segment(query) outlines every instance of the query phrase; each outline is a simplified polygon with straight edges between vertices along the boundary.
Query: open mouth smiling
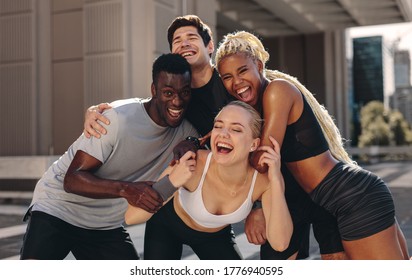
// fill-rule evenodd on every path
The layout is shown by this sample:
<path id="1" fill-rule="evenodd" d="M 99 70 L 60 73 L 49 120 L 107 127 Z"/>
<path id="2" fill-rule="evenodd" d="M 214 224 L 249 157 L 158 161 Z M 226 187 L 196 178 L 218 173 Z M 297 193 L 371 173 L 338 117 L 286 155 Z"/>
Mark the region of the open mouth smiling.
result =
<path id="1" fill-rule="evenodd" d="M 174 118 L 178 118 L 182 115 L 183 111 L 183 109 L 170 109 L 169 107 L 168 111 L 169 115 Z"/>
<path id="2" fill-rule="evenodd" d="M 229 153 L 233 150 L 233 146 L 230 145 L 226 143 L 220 142 L 219 142 L 216 144 L 217 150 L 219 153 L 223 153 L 225 154 Z"/>
<path id="3" fill-rule="evenodd" d="M 185 58 L 190 57 L 195 55 L 195 52 L 191 51 L 185 51 L 187 52 L 182 52 L 180 55 Z"/>

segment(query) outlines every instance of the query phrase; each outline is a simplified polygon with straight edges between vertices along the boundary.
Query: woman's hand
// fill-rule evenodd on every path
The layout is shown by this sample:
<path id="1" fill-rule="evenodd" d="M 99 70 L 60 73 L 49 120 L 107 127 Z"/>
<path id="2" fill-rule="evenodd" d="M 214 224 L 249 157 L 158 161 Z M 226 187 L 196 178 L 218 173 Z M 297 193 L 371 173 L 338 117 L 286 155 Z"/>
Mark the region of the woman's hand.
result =
<path id="1" fill-rule="evenodd" d="M 101 137 L 101 134 L 105 134 L 107 133 L 106 129 L 98 122 L 101 122 L 107 125 L 111 124 L 110 123 L 109 119 L 108 119 L 102 115 L 103 111 L 113 108 L 107 103 L 101 103 L 98 105 L 94 105 L 90 107 L 86 110 L 85 117 L 84 128 L 83 132 L 86 137 L 89 138 L 92 136 L 99 138 Z"/>
<path id="2" fill-rule="evenodd" d="M 184 185 L 191 177 L 196 168 L 196 153 L 192 152 L 193 151 L 188 151 L 177 161 L 175 163 L 172 170 L 169 175 L 169 179 L 172 184 L 176 187 L 180 187 Z"/>

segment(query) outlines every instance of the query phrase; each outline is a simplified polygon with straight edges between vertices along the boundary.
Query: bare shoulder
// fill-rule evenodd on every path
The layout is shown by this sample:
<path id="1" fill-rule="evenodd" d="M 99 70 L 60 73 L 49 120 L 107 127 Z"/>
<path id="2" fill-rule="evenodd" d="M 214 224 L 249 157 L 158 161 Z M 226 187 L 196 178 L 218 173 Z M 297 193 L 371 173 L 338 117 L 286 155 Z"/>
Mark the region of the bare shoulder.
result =
<path id="1" fill-rule="evenodd" d="M 205 150 L 201 149 L 197 151 L 196 160 L 197 160 L 199 164 L 200 163 L 204 165 L 206 161 L 208 156 L 211 151 L 209 150 Z"/>
<path id="2" fill-rule="evenodd" d="M 291 82 L 287 80 L 279 78 L 271 81 L 267 87 L 265 91 L 265 98 L 285 98 L 285 97 L 289 98 L 298 97 L 300 96 L 300 92 L 298 88 Z"/>

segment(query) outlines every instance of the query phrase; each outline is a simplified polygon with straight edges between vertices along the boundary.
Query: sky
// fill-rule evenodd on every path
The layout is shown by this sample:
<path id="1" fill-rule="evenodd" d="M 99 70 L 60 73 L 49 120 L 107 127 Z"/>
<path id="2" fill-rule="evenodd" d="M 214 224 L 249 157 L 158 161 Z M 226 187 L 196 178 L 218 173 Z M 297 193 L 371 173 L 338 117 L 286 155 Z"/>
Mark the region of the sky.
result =
<path id="1" fill-rule="evenodd" d="M 348 35 L 352 38 L 373 36 L 380 35 L 384 36 L 384 40 L 390 43 L 395 41 L 395 40 L 399 39 L 398 50 L 409 50 L 412 59 L 412 22 L 408 23 L 391 24 L 360 27 L 352 28 L 348 29 Z"/>

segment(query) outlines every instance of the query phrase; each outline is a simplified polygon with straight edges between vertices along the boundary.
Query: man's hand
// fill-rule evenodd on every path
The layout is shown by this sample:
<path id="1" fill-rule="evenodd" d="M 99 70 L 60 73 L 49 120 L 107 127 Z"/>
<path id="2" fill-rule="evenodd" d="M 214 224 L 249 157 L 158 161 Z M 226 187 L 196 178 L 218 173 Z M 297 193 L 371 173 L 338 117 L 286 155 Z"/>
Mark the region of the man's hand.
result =
<path id="1" fill-rule="evenodd" d="M 196 145 L 191 141 L 187 140 L 183 140 L 176 145 L 173 150 L 173 159 L 171 163 L 169 164 L 172 166 L 174 166 L 185 153 L 189 151 L 196 153 L 198 149 Z"/>
<path id="2" fill-rule="evenodd" d="M 86 137 L 89 138 L 92 136 L 99 138 L 101 137 L 101 134 L 105 134 L 107 133 L 106 129 L 98 122 L 101 122 L 107 125 L 111 124 L 110 123 L 109 119 L 108 119 L 102 115 L 103 111 L 112 108 L 109 103 L 101 103 L 98 105 L 94 105 L 90 107 L 86 110 L 85 117 L 84 128 L 83 132 Z"/>
<path id="3" fill-rule="evenodd" d="M 146 211 L 150 213 L 155 213 L 159 210 L 163 203 L 163 199 L 161 197 L 158 192 L 151 188 L 154 182 L 150 181 L 142 181 L 130 183 L 127 188 L 123 189 L 119 194 L 126 199 L 130 205 L 141 208 Z"/>
<path id="4" fill-rule="evenodd" d="M 262 208 L 259 208 L 252 210 L 246 219 L 245 226 L 245 233 L 250 244 L 251 243 L 257 245 L 261 245 L 265 243 L 266 241 L 266 226 L 265 219 Z"/>

